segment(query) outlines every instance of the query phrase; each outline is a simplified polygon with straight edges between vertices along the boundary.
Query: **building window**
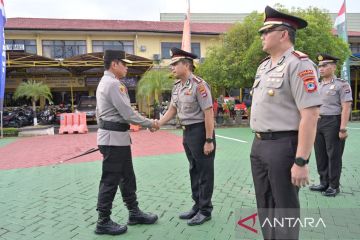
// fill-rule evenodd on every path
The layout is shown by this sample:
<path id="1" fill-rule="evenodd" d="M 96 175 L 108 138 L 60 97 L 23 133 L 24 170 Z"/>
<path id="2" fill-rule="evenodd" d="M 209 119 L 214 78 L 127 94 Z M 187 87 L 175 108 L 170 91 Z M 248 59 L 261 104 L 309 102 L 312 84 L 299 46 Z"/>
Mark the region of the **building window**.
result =
<path id="1" fill-rule="evenodd" d="M 350 43 L 350 48 L 352 53 L 355 54 L 360 53 L 360 43 Z"/>
<path id="2" fill-rule="evenodd" d="M 37 40 L 29 40 L 11 39 L 6 39 L 5 41 L 6 47 L 7 49 L 12 50 L 22 50 L 28 53 L 35 54 L 37 54 L 36 41 Z"/>
<path id="3" fill-rule="evenodd" d="M 162 59 L 169 59 L 171 58 L 170 53 L 170 49 L 174 47 L 179 48 L 181 48 L 181 43 L 175 42 L 162 42 L 161 45 L 161 55 Z M 201 43 L 192 43 L 191 46 L 191 51 L 192 53 L 197 55 L 199 59 L 201 57 L 200 44 Z"/>
<path id="4" fill-rule="evenodd" d="M 133 41 L 113 40 L 107 40 L 103 41 L 99 40 L 95 40 L 93 41 L 92 42 L 93 48 L 93 52 L 103 52 L 106 50 L 120 50 L 125 51 L 125 52 L 130 54 L 134 54 L 134 43 Z"/>
<path id="5" fill-rule="evenodd" d="M 72 57 L 77 55 L 86 54 L 86 41 L 82 41 L 74 40 L 76 41 L 68 40 L 43 40 L 42 44 L 43 50 L 43 56 L 51 58 L 61 58 L 63 59 Z"/>

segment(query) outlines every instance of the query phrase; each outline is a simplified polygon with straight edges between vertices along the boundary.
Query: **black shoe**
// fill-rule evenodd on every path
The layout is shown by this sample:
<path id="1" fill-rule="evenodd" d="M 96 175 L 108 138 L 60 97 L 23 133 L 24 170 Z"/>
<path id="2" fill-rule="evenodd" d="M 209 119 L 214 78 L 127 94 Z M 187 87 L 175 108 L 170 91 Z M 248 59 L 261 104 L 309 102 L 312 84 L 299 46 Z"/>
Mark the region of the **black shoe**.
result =
<path id="1" fill-rule="evenodd" d="M 321 184 L 317 185 L 313 185 L 308 188 L 312 191 L 318 191 L 322 192 L 326 190 L 327 188 L 328 190 L 328 186 L 326 185 Z"/>
<path id="2" fill-rule="evenodd" d="M 180 214 L 179 217 L 181 219 L 190 219 L 194 217 L 197 213 L 199 211 L 195 211 L 194 209 L 189 210 L 191 211 L 185 212 Z"/>
<path id="3" fill-rule="evenodd" d="M 96 226 L 95 233 L 98 234 L 119 235 L 125 233 L 127 230 L 127 226 L 125 225 L 121 225 L 114 222 L 113 222 L 109 217 L 107 221 L 106 221 L 99 219 L 99 220 Z"/>
<path id="4" fill-rule="evenodd" d="M 340 191 L 340 189 L 339 188 L 335 188 L 329 187 L 326 191 L 322 192 L 323 197 L 324 196 L 331 197 L 335 197 Z"/>
<path id="5" fill-rule="evenodd" d="M 129 211 L 129 216 L 128 225 L 145 224 L 153 224 L 157 221 L 158 217 L 157 215 L 150 213 L 146 213 L 142 212 L 139 208 L 136 208 Z"/>
<path id="6" fill-rule="evenodd" d="M 209 221 L 211 218 L 211 216 L 206 216 L 202 214 L 199 211 L 194 217 L 189 220 L 188 221 L 187 223 L 189 226 L 200 225 L 207 221 Z"/>

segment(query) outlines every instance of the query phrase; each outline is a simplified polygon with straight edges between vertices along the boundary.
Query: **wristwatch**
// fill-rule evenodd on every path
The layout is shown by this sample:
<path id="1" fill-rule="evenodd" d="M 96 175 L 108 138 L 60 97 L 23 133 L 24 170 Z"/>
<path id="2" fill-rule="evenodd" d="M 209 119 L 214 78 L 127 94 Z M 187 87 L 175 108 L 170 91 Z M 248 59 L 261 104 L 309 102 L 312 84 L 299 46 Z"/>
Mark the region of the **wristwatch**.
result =
<path id="1" fill-rule="evenodd" d="M 295 158 L 295 164 L 301 167 L 304 166 L 309 163 L 309 160 L 306 160 L 300 157 L 296 157 L 298 158 Z"/>
<path id="2" fill-rule="evenodd" d="M 339 132 L 344 133 L 348 132 L 347 131 L 347 129 L 343 128 L 344 129 L 340 129 Z"/>
<path id="3" fill-rule="evenodd" d="M 213 138 L 206 138 L 206 143 L 211 143 L 215 140 Z"/>

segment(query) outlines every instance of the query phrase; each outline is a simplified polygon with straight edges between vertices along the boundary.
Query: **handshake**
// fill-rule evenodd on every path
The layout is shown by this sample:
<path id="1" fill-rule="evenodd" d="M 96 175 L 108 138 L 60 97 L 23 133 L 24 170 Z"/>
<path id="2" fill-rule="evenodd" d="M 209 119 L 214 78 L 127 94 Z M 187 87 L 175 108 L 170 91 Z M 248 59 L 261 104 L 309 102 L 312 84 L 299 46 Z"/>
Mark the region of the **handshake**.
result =
<path id="1" fill-rule="evenodd" d="M 159 120 L 155 119 L 152 120 L 152 125 L 150 129 L 148 129 L 152 132 L 154 132 L 160 129 L 160 125 L 161 127 Z"/>

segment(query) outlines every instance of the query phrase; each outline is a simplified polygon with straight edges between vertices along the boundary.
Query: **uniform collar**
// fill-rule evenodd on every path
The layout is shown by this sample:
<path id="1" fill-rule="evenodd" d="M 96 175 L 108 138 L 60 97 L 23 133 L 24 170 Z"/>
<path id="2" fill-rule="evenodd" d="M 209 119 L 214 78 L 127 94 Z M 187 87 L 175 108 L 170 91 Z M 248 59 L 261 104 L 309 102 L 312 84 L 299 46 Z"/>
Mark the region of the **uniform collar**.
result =
<path id="1" fill-rule="evenodd" d="M 187 87 L 191 85 L 193 77 L 195 76 L 191 73 L 188 78 L 184 83 L 185 84 L 181 83 L 182 88 L 183 87 Z"/>
<path id="2" fill-rule="evenodd" d="M 326 83 L 323 81 L 320 82 L 324 85 L 325 85 L 329 84 L 334 83 L 334 82 L 337 77 L 334 75 L 331 80 L 327 83 Z"/>
<path id="3" fill-rule="evenodd" d="M 117 78 L 116 77 L 111 71 L 105 70 L 104 73 L 104 75 L 109 76 L 113 78 Z"/>
<path id="4" fill-rule="evenodd" d="M 278 61 L 276 65 L 270 67 L 271 63 L 271 57 L 266 64 L 266 65 L 268 68 L 267 72 L 268 72 L 278 67 L 283 65 L 285 62 L 285 61 L 288 57 L 294 50 L 294 47 L 291 47 L 283 53 L 281 58 Z"/>

